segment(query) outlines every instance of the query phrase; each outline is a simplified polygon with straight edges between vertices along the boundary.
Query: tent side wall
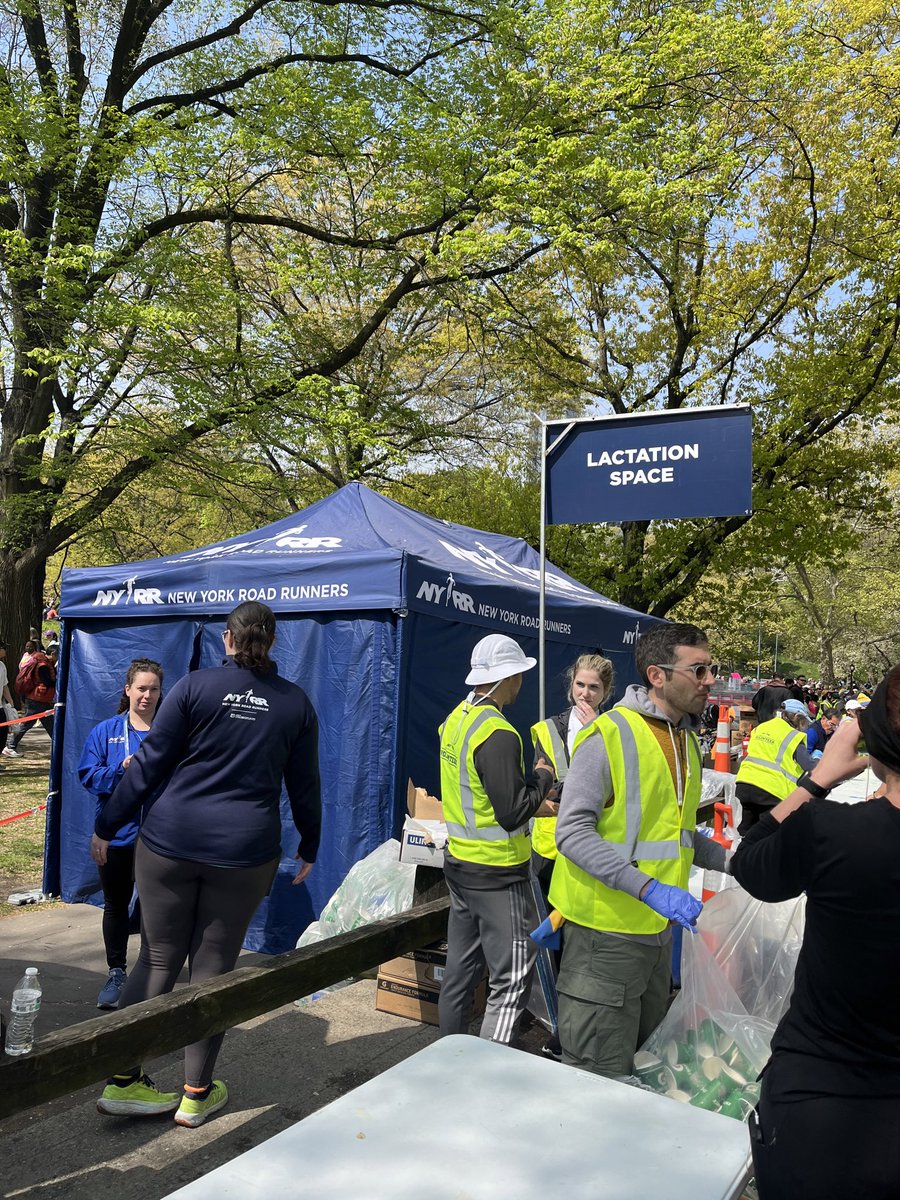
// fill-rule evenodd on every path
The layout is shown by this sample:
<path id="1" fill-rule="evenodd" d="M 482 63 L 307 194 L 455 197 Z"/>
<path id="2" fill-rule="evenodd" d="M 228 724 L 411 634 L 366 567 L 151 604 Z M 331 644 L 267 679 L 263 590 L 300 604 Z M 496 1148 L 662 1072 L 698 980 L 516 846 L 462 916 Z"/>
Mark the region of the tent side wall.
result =
<path id="1" fill-rule="evenodd" d="M 162 664 L 165 674 L 163 691 L 190 669 L 199 625 L 195 620 L 150 618 L 128 625 L 116 621 L 64 622 L 63 654 L 65 666 L 59 684 L 64 707 L 55 720 L 53 798 L 48 810 L 44 878 L 44 887 L 68 902 L 90 901 L 101 905 L 102 895 L 98 873 L 89 851 L 97 800 L 80 785 L 77 769 L 88 733 L 98 723 L 116 713 L 129 663 L 142 656 Z"/>
<path id="2" fill-rule="evenodd" d="M 294 946 L 297 935 L 321 910 L 353 864 L 395 832 L 394 795 L 398 637 L 394 613 L 375 612 L 314 617 L 279 616 L 275 658 L 283 675 L 304 687 L 320 715 L 320 765 L 322 777 L 324 839 L 317 862 L 306 886 L 293 887 L 298 841 L 286 795 L 282 796 L 282 858 L 270 896 L 255 914 L 245 944 L 247 948 L 276 954 Z M 65 724 L 61 729 L 59 783 L 53 812 L 48 811 L 48 847 L 44 881 L 59 880 L 58 890 L 64 901 L 102 903 L 99 879 L 89 851 L 96 801 L 78 782 L 77 767 L 89 729 L 115 712 L 128 664 L 141 655 L 162 662 L 168 687 L 191 668 L 215 666 L 221 662 L 224 616 L 203 620 L 183 618 L 72 622 L 69 627 L 70 647 Z"/>
<path id="3" fill-rule="evenodd" d="M 281 673 L 306 689 L 320 718 L 320 763 L 323 809 L 323 838 L 316 865 L 305 886 L 295 888 L 291 882 L 296 872 L 297 837 L 286 796 L 282 797 L 282 858 L 271 895 L 254 916 L 245 944 L 248 949 L 277 953 L 293 947 L 299 932 L 318 916 L 354 864 L 395 833 L 394 806 L 396 747 L 396 693 L 398 685 L 398 618 L 390 612 L 319 616 L 279 616 L 275 655 Z"/>
<path id="4" fill-rule="evenodd" d="M 459 621 L 437 620 L 427 614 L 411 611 L 404 623 L 403 705 L 398 723 L 401 730 L 397 784 L 404 798 L 407 777 L 433 795 L 440 796 L 439 725 L 470 690 L 465 683 L 472 648 L 489 630 Z M 568 705 L 566 671 L 580 654 L 603 653 L 614 663 L 614 685 L 609 705 L 621 696 L 628 685 L 637 681 L 632 641 L 622 642 L 622 633 L 612 631 L 606 614 L 601 610 L 597 614 L 597 640 L 591 644 L 578 644 L 569 640 L 545 639 L 547 713 L 557 713 Z M 531 757 L 530 727 L 538 718 L 539 690 L 538 667 L 524 673 L 520 697 L 503 713 L 522 736 L 526 770 L 530 769 Z M 538 637 L 512 634 L 528 656 L 538 657 Z M 601 641 L 601 633 L 618 637 L 619 644 L 609 647 Z"/>

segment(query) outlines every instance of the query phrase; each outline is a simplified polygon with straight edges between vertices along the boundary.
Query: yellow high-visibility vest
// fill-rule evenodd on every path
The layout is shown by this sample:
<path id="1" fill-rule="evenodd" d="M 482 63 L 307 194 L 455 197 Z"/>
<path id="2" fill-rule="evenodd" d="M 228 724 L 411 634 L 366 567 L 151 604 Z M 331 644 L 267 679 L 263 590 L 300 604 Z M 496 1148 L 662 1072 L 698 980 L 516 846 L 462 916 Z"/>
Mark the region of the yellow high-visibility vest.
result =
<path id="1" fill-rule="evenodd" d="M 687 734 L 687 772 L 682 784 L 681 804 L 666 756 L 648 722 L 637 712 L 619 706 L 600 716 L 577 736 L 576 749 L 587 736 L 603 736 L 609 762 L 613 789 L 612 803 L 601 810 L 596 827 L 598 835 L 618 848 L 623 860 L 665 884 L 686 888 L 693 859 L 693 840 L 702 785 L 702 760 L 698 739 L 692 731 Z M 608 887 L 559 853 L 555 864 L 549 894 L 549 903 L 572 922 L 601 931 L 635 934 L 661 933 L 668 922 L 641 901 L 622 891 Z"/>
<path id="2" fill-rule="evenodd" d="M 524 777 L 521 737 L 512 726 L 493 705 L 473 705 L 465 700 L 453 711 L 440 728 L 441 794 L 451 854 L 461 860 L 496 866 L 520 865 L 530 860 L 530 844 L 527 824 L 512 832 L 506 830 L 497 822 L 494 811 L 474 764 L 474 753 L 497 729 L 515 733 L 519 746 L 520 766 Z"/>
<path id="3" fill-rule="evenodd" d="M 530 732 L 535 751 L 539 744 L 553 766 L 556 779 L 559 783 L 563 782 L 568 771 L 568 757 L 566 744 L 561 737 L 555 722 L 551 720 L 544 720 L 533 725 Z M 555 839 L 556 817 L 534 818 L 532 829 L 532 847 L 536 853 L 550 860 L 555 859 L 558 853 Z"/>
<path id="4" fill-rule="evenodd" d="M 751 732 L 747 755 L 741 762 L 736 777 L 737 782 L 751 784 L 770 794 L 780 802 L 793 792 L 803 771 L 794 757 L 797 747 L 806 742 L 806 735 L 797 730 L 781 717 L 775 717 L 760 724 Z"/>

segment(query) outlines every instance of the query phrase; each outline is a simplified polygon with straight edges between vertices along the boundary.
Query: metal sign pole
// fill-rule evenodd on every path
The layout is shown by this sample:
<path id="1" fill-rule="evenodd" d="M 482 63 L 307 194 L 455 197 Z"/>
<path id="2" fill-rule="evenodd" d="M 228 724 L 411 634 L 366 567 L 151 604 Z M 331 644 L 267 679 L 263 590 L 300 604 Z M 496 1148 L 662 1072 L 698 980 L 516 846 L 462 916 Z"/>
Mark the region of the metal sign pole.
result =
<path id="1" fill-rule="evenodd" d="M 545 718 L 545 689 L 544 666 L 545 642 L 545 600 L 546 532 L 546 481 L 548 457 L 568 435 L 576 424 L 574 419 L 569 421 L 548 448 L 547 443 L 547 431 L 549 422 L 541 418 L 541 477 L 540 500 L 540 542 L 539 546 L 540 568 L 538 648 L 539 686 L 539 721 Z"/>

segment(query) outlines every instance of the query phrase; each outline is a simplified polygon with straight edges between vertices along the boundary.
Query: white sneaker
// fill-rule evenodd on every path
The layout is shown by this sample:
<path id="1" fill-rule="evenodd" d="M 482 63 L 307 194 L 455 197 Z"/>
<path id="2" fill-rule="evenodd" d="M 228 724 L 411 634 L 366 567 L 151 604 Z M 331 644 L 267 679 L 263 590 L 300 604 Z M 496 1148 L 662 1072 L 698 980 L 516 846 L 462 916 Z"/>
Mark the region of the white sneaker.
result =
<path id="1" fill-rule="evenodd" d="M 2 751 L 2 755 L 12 758 L 19 758 L 24 757 L 24 755 L 11 747 L 7 746 Z"/>

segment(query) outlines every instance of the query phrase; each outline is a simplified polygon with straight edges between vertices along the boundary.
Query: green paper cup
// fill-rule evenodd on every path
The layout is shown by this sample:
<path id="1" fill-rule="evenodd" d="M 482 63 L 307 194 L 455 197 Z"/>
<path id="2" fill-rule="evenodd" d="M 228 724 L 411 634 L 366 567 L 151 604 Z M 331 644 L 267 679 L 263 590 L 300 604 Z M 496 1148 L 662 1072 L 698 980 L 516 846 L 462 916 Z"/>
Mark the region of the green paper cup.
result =
<path id="1" fill-rule="evenodd" d="M 728 1066 L 734 1069 L 746 1080 L 751 1079 L 755 1074 L 748 1060 L 739 1047 L 735 1044 L 729 1051 L 722 1056 Z"/>
<path id="2" fill-rule="evenodd" d="M 725 1062 L 721 1058 L 714 1056 L 709 1056 L 704 1058 L 701 1065 L 701 1073 L 707 1081 L 715 1080 L 725 1076 L 725 1074 L 728 1069 Z"/>
<path id="3" fill-rule="evenodd" d="M 742 1090 L 738 1088 L 727 1095 L 721 1103 L 718 1110 L 721 1115 L 731 1117 L 735 1119 L 742 1120 L 746 1118 L 744 1112 L 747 1102 L 743 1095 Z"/>
<path id="4" fill-rule="evenodd" d="M 691 1100 L 693 1106 L 710 1111 L 717 1110 L 722 1099 L 727 1091 L 725 1084 L 718 1079 L 709 1081 L 695 1093 Z"/>
<path id="5" fill-rule="evenodd" d="M 642 1083 L 656 1091 L 665 1091 L 667 1087 L 674 1084 L 674 1078 L 659 1058 L 645 1051 L 639 1051 L 634 1057 L 634 1074 Z"/>

